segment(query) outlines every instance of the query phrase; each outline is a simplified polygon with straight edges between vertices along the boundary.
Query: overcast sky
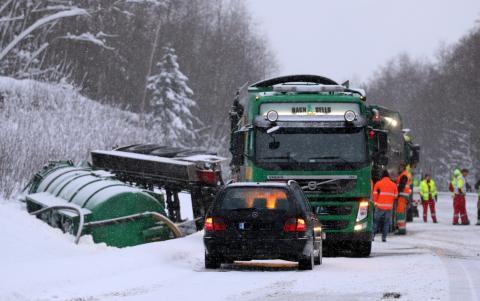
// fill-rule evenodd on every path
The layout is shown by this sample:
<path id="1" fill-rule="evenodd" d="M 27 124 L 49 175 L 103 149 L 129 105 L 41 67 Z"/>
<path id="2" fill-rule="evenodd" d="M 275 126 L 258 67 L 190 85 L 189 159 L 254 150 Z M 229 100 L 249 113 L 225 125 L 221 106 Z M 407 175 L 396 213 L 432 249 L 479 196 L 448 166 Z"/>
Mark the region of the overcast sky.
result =
<path id="1" fill-rule="evenodd" d="M 405 52 L 416 57 L 425 57 L 434 60 L 437 50 L 443 43 L 448 45 L 455 42 L 477 24 L 480 19 L 480 0 L 307 0 L 247 0 L 255 20 L 260 30 L 270 42 L 280 64 L 282 74 L 306 73 L 324 75 L 339 81 L 352 78 L 356 81 L 366 81 L 378 67 L 400 53 Z"/>

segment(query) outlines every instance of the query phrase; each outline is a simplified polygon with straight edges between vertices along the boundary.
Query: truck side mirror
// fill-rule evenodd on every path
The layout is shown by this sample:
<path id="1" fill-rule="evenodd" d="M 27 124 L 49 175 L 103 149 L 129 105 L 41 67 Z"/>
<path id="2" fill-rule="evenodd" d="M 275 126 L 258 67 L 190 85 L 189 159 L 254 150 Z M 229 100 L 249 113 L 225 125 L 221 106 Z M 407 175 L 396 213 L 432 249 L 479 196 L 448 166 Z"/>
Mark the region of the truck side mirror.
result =
<path id="1" fill-rule="evenodd" d="M 418 164 L 420 160 L 420 146 L 418 145 L 413 145 L 411 148 L 411 156 L 409 161 L 411 162 L 408 162 L 412 165 Z"/>

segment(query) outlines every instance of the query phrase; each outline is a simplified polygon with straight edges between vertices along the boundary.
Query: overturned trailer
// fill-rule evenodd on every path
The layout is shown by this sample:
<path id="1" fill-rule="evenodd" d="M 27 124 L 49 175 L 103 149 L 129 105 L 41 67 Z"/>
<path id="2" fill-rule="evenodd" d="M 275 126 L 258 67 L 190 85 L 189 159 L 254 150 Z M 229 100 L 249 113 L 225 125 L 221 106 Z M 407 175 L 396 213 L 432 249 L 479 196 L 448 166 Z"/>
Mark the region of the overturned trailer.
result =
<path id="1" fill-rule="evenodd" d="M 182 236 L 182 231 L 187 223 L 182 220 L 180 212 L 179 191 L 185 191 L 191 194 L 193 212 L 197 231 L 203 227 L 203 217 L 217 189 L 222 184 L 220 164 L 224 159 L 214 154 L 155 145 L 133 145 L 109 151 L 96 150 L 91 152 L 91 164 L 84 166 L 76 166 L 70 161 L 54 161 L 44 166 L 32 179 L 27 187 L 29 192 L 24 198 L 29 212 L 52 226 L 76 235 L 76 243 L 82 234 L 90 234 L 95 242 L 103 242 L 110 246 L 123 247 Z M 165 190 L 166 198 L 162 192 L 154 188 Z"/>

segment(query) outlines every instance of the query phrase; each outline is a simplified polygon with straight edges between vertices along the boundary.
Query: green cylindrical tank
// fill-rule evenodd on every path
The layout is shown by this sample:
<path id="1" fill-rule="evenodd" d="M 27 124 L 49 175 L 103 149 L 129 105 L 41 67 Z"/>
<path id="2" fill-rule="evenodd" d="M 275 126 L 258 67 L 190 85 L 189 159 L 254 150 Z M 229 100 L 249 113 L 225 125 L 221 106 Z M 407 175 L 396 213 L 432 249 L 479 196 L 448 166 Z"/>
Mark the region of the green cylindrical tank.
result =
<path id="1" fill-rule="evenodd" d="M 133 187 L 115 179 L 113 175 L 104 171 L 92 170 L 88 168 L 76 167 L 69 161 L 51 163 L 35 175 L 30 184 L 29 194 L 25 198 L 28 212 L 33 212 L 43 208 L 65 204 L 77 206 L 85 213 L 85 227 L 82 234 L 91 234 L 95 242 L 104 242 L 110 246 L 123 247 L 136 245 L 155 240 L 161 240 L 173 237 L 169 227 L 148 215 L 142 216 L 142 213 L 158 213 L 166 217 L 164 200 L 162 195 Z M 67 232 L 77 232 L 79 225 L 79 215 L 63 210 L 56 210 L 37 215 L 52 226 L 61 228 Z"/>

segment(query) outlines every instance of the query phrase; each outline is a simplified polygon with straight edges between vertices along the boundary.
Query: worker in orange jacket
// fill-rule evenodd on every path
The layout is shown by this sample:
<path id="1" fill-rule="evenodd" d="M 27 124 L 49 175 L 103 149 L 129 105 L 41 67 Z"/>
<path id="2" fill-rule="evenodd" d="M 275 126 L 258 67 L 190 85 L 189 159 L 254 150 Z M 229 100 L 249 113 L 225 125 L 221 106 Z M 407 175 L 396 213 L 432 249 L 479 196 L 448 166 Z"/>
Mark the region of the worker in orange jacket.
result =
<path id="1" fill-rule="evenodd" d="M 399 169 L 399 175 L 396 180 L 399 195 L 397 205 L 396 211 L 398 234 L 406 234 L 406 217 L 408 201 L 410 199 L 411 191 L 412 177 L 410 171 L 410 166 L 402 164 Z"/>
<path id="2" fill-rule="evenodd" d="M 385 170 L 382 175 L 382 179 L 375 184 L 373 190 L 373 198 L 375 207 L 374 220 L 373 230 L 373 234 L 372 241 L 374 238 L 377 230 L 380 224 L 382 218 L 384 219 L 382 235 L 382 241 L 386 243 L 387 234 L 388 234 L 394 201 L 398 195 L 398 190 L 397 186 L 390 178 L 389 172 Z"/>

